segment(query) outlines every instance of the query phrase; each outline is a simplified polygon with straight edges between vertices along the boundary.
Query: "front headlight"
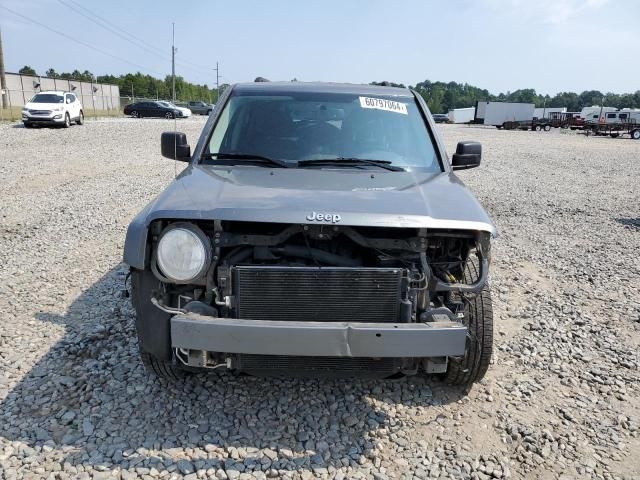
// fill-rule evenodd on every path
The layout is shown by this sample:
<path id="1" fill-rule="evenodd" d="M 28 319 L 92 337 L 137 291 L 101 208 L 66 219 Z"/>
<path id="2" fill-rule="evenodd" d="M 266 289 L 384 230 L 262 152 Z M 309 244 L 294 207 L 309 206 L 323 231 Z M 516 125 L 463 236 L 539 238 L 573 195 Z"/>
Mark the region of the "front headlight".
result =
<path id="1" fill-rule="evenodd" d="M 209 267 L 211 246 L 208 237 L 195 225 L 180 222 L 170 225 L 161 234 L 157 249 L 157 262 L 162 274 L 171 280 L 181 283 L 185 283 L 201 277 Z"/>
<path id="2" fill-rule="evenodd" d="M 61 111 L 65 108 L 61 106 L 58 107 L 54 108 L 53 111 Z"/>

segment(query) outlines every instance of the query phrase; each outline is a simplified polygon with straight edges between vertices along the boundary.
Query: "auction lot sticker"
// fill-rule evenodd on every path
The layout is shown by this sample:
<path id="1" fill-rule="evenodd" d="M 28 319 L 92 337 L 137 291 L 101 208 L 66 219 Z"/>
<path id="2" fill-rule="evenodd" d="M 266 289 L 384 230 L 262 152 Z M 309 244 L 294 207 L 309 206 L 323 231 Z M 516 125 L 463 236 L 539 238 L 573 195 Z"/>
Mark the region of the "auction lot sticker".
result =
<path id="1" fill-rule="evenodd" d="M 375 109 L 399 113 L 407 115 L 408 113 L 406 104 L 390 100 L 377 98 L 365 97 L 359 97 L 361 107 L 366 108 Z"/>

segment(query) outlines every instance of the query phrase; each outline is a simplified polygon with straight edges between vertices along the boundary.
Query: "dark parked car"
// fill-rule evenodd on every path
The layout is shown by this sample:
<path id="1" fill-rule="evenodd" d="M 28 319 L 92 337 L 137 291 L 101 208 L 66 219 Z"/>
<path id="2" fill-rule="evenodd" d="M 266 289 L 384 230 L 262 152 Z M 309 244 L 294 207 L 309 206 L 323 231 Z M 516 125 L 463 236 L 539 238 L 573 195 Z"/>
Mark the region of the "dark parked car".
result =
<path id="1" fill-rule="evenodd" d="M 179 109 L 175 108 L 169 104 L 163 104 L 162 102 L 152 101 L 144 101 L 135 103 L 124 106 L 124 114 L 139 118 L 146 117 L 183 118 L 183 114 Z"/>
<path id="2" fill-rule="evenodd" d="M 437 123 L 449 123 L 449 118 L 447 114 L 432 114 L 432 116 L 433 120 Z"/>
<path id="3" fill-rule="evenodd" d="M 492 354 L 492 307 L 487 278 L 494 225 L 473 195 L 453 172 L 479 166 L 482 146 L 475 142 L 460 142 L 450 162 L 423 98 L 408 89 L 374 86 L 284 82 L 265 82 L 230 86 L 192 150 L 184 133 L 163 132 L 160 149 L 165 157 L 190 163 L 177 179 L 135 217 L 127 230 L 123 260 L 130 266 L 133 300 L 141 359 L 148 369 L 171 380 L 195 369 L 228 368 L 238 373 L 394 377 L 420 373 L 439 374 L 451 384 L 470 384 L 484 377 Z"/>
<path id="4" fill-rule="evenodd" d="M 211 105 L 201 101 L 189 101 L 185 106 L 190 109 L 194 114 L 209 115 L 213 109 L 213 105 Z"/>

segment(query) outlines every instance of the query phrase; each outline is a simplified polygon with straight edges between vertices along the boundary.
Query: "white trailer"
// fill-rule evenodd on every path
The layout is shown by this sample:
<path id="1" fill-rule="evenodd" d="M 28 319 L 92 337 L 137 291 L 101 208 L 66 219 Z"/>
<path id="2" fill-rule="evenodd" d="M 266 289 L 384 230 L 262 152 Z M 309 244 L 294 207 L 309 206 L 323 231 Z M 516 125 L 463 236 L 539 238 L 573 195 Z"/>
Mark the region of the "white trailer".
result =
<path id="1" fill-rule="evenodd" d="M 532 122 L 534 115 L 535 104 L 529 103 L 494 102 L 478 102 L 476 108 L 476 114 L 474 122 L 501 127 L 522 122 Z"/>
<path id="2" fill-rule="evenodd" d="M 535 108 L 533 116 L 539 119 L 544 119 L 559 118 L 559 114 L 567 112 L 567 107 L 545 107 L 543 108 Z"/>
<path id="3" fill-rule="evenodd" d="M 616 107 L 607 107 L 605 106 L 603 107 L 595 105 L 590 107 L 584 107 L 580 113 L 580 117 L 585 120 L 593 121 L 593 120 L 597 121 L 601 113 L 612 112 L 618 111 Z"/>
<path id="4" fill-rule="evenodd" d="M 460 108 L 449 110 L 448 115 L 449 119 L 451 123 L 468 123 L 473 121 L 475 116 L 476 107 L 470 107 L 466 108 Z"/>
<path id="5" fill-rule="evenodd" d="M 638 111 L 627 109 L 617 111 L 612 111 L 604 113 L 602 117 L 598 119 L 598 123 L 610 124 L 625 123 L 631 123 L 640 125 L 640 111 Z"/>

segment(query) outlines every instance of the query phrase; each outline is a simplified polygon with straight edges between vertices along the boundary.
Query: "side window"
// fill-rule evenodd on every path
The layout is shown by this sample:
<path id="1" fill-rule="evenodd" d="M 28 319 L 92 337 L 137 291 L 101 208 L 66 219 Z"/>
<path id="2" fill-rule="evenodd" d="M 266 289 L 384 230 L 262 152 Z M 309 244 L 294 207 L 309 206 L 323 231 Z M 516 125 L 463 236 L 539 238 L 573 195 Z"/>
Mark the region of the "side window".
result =
<path id="1" fill-rule="evenodd" d="M 626 117 L 629 116 L 625 113 L 621 113 L 620 115 L 619 113 L 619 118 L 620 120 L 624 120 L 628 118 Z"/>
<path id="2" fill-rule="evenodd" d="M 222 113 L 219 118 L 213 134 L 210 141 L 210 153 L 215 153 L 221 151 L 222 143 L 229 126 L 230 121 L 231 117 L 230 111 L 231 109 L 229 104 Z"/>
<path id="3" fill-rule="evenodd" d="M 607 118 L 615 118 L 616 116 L 616 114 L 614 113 L 608 113 L 607 116 Z"/>

